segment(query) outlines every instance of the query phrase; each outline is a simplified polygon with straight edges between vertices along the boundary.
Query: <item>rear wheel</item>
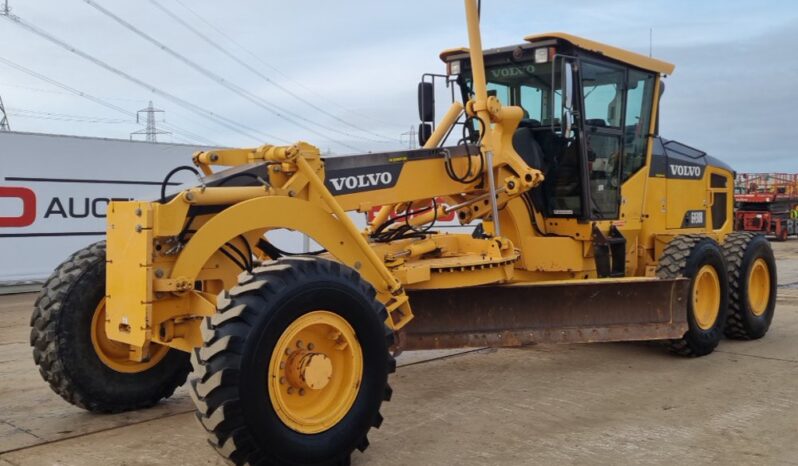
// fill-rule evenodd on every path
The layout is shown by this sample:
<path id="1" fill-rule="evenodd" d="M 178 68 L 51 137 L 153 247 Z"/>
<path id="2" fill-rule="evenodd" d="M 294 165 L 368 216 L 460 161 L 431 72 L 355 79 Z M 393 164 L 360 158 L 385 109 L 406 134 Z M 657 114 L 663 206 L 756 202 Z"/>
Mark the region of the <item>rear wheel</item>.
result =
<path id="1" fill-rule="evenodd" d="M 688 356 L 701 356 L 711 353 L 717 346 L 722 338 L 728 310 L 728 302 L 729 286 L 726 265 L 721 249 L 715 241 L 710 238 L 697 235 L 676 236 L 666 247 L 658 264 L 657 275 L 662 278 L 670 278 L 685 277 L 690 279 L 690 283 L 687 307 L 688 330 L 681 339 L 671 340 L 670 349 L 678 354 Z"/>
<path id="2" fill-rule="evenodd" d="M 728 236 L 723 246 L 724 253 L 727 261 L 730 287 L 730 310 L 725 331 L 727 337 L 738 339 L 757 339 L 763 337 L 767 332 L 774 316 L 777 293 L 777 273 L 775 259 L 769 243 L 764 236 L 740 232 L 735 232 Z"/>
<path id="3" fill-rule="evenodd" d="M 375 297 L 375 290 L 353 270 L 336 262 L 315 258 L 294 257 L 271 262 L 242 277 L 239 284 L 219 300 L 219 312 L 204 322 L 204 346 L 195 352 L 195 370 L 191 382 L 192 394 L 197 406 L 197 417 L 210 435 L 210 442 L 221 454 L 237 464 L 280 464 L 346 465 L 354 448 L 364 450 L 368 445 L 367 432 L 381 424 L 380 405 L 392 395 L 386 379 L 396 366 L 388 348 L 393 344 L 393 332 L 385 325 L 387 310 Z"/>
<path id="4" fill-rule="evenodd" d="M 88 410 L 98 412 L 119 412 L 152 406 L 163 398 L 171 396 L 175 389 L 184 383 L 191 368 L 189 354 L 152 343 L 149 360 L 141 362 L 132 361 L 128 358 L 129 346 L 107 338 L 105 329 L 105 242 L 99 242 L 77 252 L 60 265 L 45 284 L 35 303 L 31 323 L 31 341 L 34 359 L 42 376 L 50 385 L 52 389 L 67 401 Z"/>

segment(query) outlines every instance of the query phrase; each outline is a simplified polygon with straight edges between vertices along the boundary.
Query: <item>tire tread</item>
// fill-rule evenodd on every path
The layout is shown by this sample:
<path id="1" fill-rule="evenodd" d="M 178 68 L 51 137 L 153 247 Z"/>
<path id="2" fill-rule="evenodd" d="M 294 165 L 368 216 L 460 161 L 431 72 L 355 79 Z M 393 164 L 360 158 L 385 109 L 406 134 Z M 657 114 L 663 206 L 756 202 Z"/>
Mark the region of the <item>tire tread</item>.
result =
<path id="1" fill-rule="evenodd" d="M 63 304 L 67 298 L 80 284 L 81 278 L 100 262 L 104 262 L 106 255 L 106 241 L 100 241 L 75 252 L 59 265 L 47 280 L 35 301 L 31 321 L 30 345 L 33 349 L 33 357 L 43 378 L 57 394 L 70 403 L 92 412 L 115 413 L 140 409 L 152 406 L 162 399 L 170 397 L 176 389 L 185 382 L 191 367 L 186 358 L 186 363 L 175 371 L 167 382 L 163 384 L 159 392 L 145 399 L 133 400 L 118 399 L 114 400 L 101 399 L 88 393 L 80 382 L 87 383 L 75 379 L 62 361 L 72 350 L 72 345 L 59 336 L 59 320 L 63 317 Z"/>
<path id="2" fill-rule="evenodd" d="M 251 277 L 244 273 L 239 279 L 241 284 L 231 289 L 228 295 L 220 296 L 217 315 L 205 318 L 203 326 L 204 347 L 193 353 L 192 361 L 195 367 L 189 387 L 197 408 L 197 417 L 209 437 L 209 442 L 219 454 L 235 464 L 272 464 L 265 457 L 243 425 L 243 414 L 235 388 L 237 383 L 241 345 L 252 329 L 256 311 L 248 303 L 257 301 L 262 308 L 268 307 L 269 300 L 282 285 L 290 280 L 302 280 L 305 275 L 311 273 L 333 274 L 344 278 L 371 300 L 373 312 L 384 322 L 388 317 L 384 305 L 375 299 L 376 292 L 370 284 L 361 278 L 359 272 L 333 261 L 299 256 L 266 262 L 252 271 Z M 394 333 L 385 325 L 385 338 L 389 348 L 394 342 Z M 364 435 L 355 447 L 361 451 L 368 447 L 368 435 Z M 382 422 L 382 416 L 378 411 L 370 424 L 378 429 Z M 389 373 L 394 372 L 396 367 L 394 358 L 387 352 Z M 335 461 L 334 466 L 350 465 L 350 456 Z M 389 402 L 392 392 L 391 387 L 386 384 L 383 400 Z"/>
<path id="3" fill-rule="evenodd" d="M 672 239 L 666 246 L 659 260 L 656 273 L 656 277 L 667 279 L 686 277 L 685 273 L 687 267 L 687 263 L 694 248 L 703 240 L 707 239 L 707 236 L 698 234 L 690 234 L 688 235 L 679 235 Z M 677 339 L 673 339 L 668 342 L 668 348 L 671 352 L 680 356 L 689 357 L 695 357 L 703 355 L 703 353 L 699 353 L 691 346 L 689 341 L 685 337 Z"/>
<path id="4" fill-rule="evenodd" d="M 723 249 L 728 266 L 729 285 L 730 291 L 729 311 L 726 324 L 725 334 L 728 338 L 742 340 L 750 340 L 758 338 L 763 334 L 754 335 L 745 323 L 746 313 L 744 306 L 745 299 L 743 286 L 744 258 L 750 244 L 755 239 L 764 235 L 751 232 L 733 232 L 727 236 Z"/>

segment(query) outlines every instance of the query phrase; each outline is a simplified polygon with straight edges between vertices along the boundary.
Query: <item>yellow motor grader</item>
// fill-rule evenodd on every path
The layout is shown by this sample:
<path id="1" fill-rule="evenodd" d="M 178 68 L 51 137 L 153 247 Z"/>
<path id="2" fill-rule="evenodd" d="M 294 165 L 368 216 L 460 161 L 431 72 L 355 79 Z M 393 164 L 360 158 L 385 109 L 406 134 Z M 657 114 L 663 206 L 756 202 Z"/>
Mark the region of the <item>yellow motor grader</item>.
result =
<path id="1" fill-rule="evenodd" d="M 561 32 L 528 36 L 523 44 L 482 51 L 476 0 L 465 0 L 469 48 L 445 50 L 446 82 L 460 93 L 439 121 L 435 121 L 433 86 L 427 79 L 418 86 L 423 149 L 326 158 L 311 144 L 202 151 L 193 156 L 200 184 L 155 201 L 113 202 L 108 211 L 107 239 L 71 255 L 49 278 L 34 307 L 31 339 L 35 361 L 46 381 L 67 401 L 94 412 L 117 412 L 147 407 L 172 394 L 190 376 L 190 391 L 213 447 L 235 464 L 349 465 L 350 453 L 368 447 L 367 432 L 381 424 L 380 405 L 392 397 L 387 377 L 395 370 L 395 353 L 408 349 L 513 346 L 544 342 L 664 341 L 678 354 L 697 357 L 712 352 L 723 336 L 751 340 L 765 335 L 773 316 L 776 296 L 776 268 L 770 245 L 762 236 L 732 232 L 734 171 L 717 159 L 658 134 L 658 105 L 671 64 Z M 283 251 L 268 235 L 282 228 L 308 235 L 324 249 L 305 253 Z M 355 225 L 352 212 L 373 213 L 364 229 Z M 443 219 L 453 214 L 461 229 L 440 228 Z"/>

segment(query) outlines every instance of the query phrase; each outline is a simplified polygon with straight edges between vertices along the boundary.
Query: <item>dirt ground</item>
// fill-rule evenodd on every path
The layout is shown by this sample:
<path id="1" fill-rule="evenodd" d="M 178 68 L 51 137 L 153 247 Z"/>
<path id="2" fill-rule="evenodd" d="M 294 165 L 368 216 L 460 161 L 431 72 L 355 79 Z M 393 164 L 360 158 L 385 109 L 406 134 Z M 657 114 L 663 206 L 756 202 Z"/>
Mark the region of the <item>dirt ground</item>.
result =
<path id="1" fill-rule="evenodd" d="M 613 344 L 536 346 L 520 349 L 485 350 L 460 353 L 427 352 L 402 355 L 398 372 L 391 378 L 395 397 L 383 407 L 385 421 L 381 429 L 370 433 L 371 446 L 365 454 L 354 454 L 353 465 L 628 464 L 763 464 L 798 465 L 798 240 L 774 245 L 779 263 L 779 299 L 775 319 L 767 338 L 752 342 L 724 341 L 713 355 L 695 360 L 674 357 L 655 344 Z M 207 443 L 193 416 L 193 404 L 183 387 L 171 399 L 149 410 L 116 415 L 93 415 L 67 404 L 51 391 L 34 367 L 28 342 L 28 320 L 34 294 L 0 297 L 0 465 L 224 465 Z"/>

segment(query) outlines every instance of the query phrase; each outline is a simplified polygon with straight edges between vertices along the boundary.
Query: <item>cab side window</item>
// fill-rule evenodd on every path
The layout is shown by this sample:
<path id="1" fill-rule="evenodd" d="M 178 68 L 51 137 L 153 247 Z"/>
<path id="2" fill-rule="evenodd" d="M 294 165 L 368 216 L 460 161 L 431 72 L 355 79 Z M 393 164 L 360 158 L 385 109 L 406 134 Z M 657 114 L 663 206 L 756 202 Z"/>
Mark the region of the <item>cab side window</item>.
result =
<path id="1" fill-rule="evenodd" d="M 644 165 L 645 161 L 650 125 L 651 109 L 655 78 L 654 74 L 634 70 L 630 70 L 628 75 L 627 94 L 624 135 L 625 140 L 623 160 L 623 181 L 627 179 Z"/>
<path id="2" fill-rule="evenodd" d="M 584 62 L 582 70 L 582 77 L 584 101 L 585 122 L 591 126 L 620 128 L 622 122 L 623 84 L 625 73 L 623 69 Z"/>

